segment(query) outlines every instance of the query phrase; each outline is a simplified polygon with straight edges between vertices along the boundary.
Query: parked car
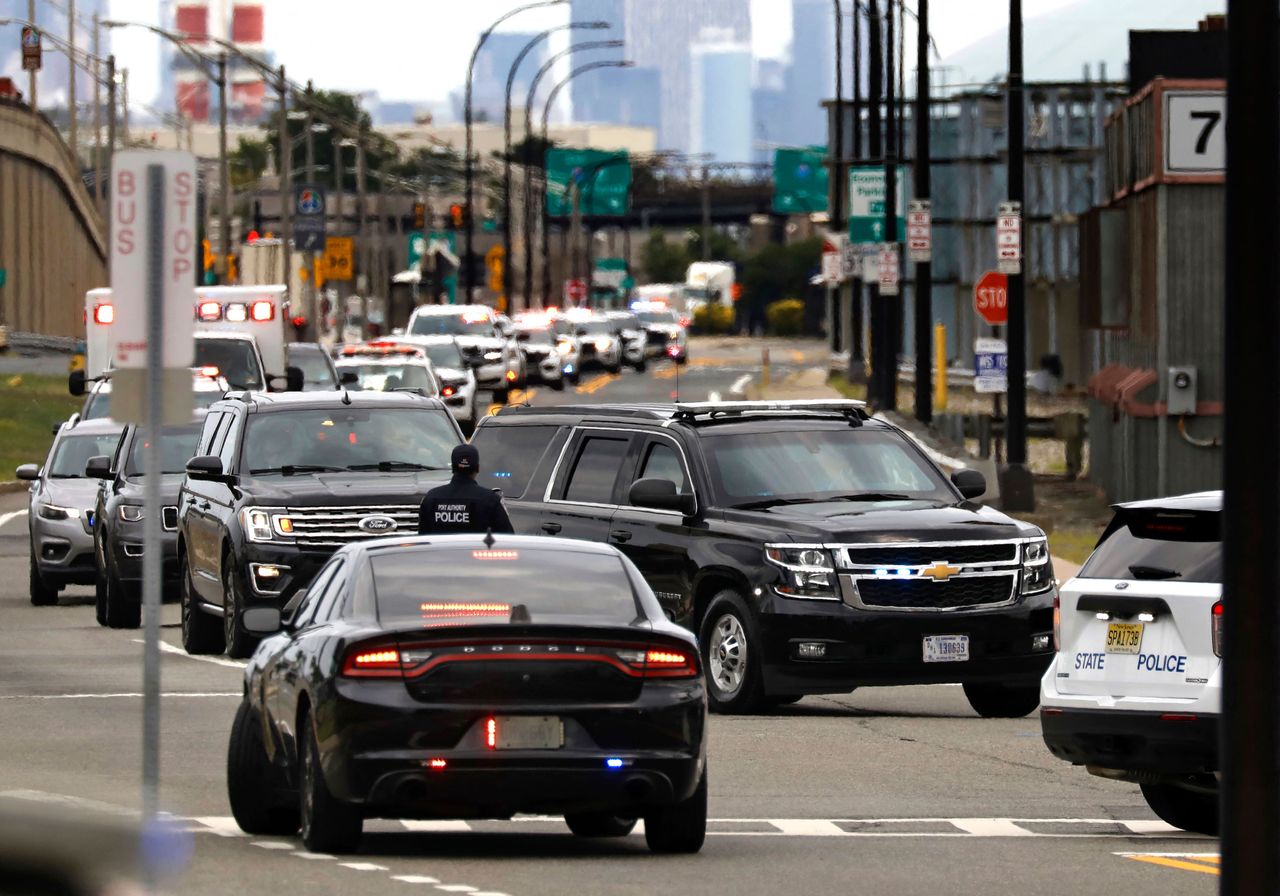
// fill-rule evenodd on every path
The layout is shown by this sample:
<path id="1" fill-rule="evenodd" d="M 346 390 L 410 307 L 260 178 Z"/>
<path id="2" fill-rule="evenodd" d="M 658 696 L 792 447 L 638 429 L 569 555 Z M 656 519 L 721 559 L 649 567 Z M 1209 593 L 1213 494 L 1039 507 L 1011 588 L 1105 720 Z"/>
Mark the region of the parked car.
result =
<path id="1" fill-rule="evenodd" d="M 1218 833 L 1219 726 L 1222 704 L 1222 493 L 1207 492 L 1117 505 L 1113 519 L 1079 573 L 1061 587 L 1055 634 L 1058 651 L 1042 681 L 1041 722 L 1044 740 L 1051 753 L 1102 778 L 1138 784 L 1153 812 L 1173 826 L 1206 834 Z"/>
<path id="2" fill-rule="evenodd" d="M 66 586 L 94 584 L 96 577 L 94 554 L 94 517 L 99 481 L 84 474 L 90 458 L 115 455 L 123 427 L 111 421 L 85 421 L 60 427 L 43 465 L 25 464 L 16 468 L 17 479 L 31 483 L 28 519 L 30 542 L 29 592 L 33 606 L 56 604 L 60 590 Z"/>
<path id="3" fill-rule="evenodd" d="M 800 401 L 506 408 L 483 421 L 472 441 L 485 459 L 479 482 L 502 489 L 516 531 L 612 543 L 635 563 L 671 618 L 698 633 L 712 709 L 742 712 L 822 693 L 845 693 L 864 685 L 961 683 L 972 707 L 984 717 L 1015 717 L 1032 712 L 1039 702 L 1041 677 L 1052 658 L 1054 578 L 1043 531 L 972 501 L 987 489 L 981 474 L 967 469 L 948 478 L 911 439 L 887 422 L 868 418 L 859 401 Z"/>

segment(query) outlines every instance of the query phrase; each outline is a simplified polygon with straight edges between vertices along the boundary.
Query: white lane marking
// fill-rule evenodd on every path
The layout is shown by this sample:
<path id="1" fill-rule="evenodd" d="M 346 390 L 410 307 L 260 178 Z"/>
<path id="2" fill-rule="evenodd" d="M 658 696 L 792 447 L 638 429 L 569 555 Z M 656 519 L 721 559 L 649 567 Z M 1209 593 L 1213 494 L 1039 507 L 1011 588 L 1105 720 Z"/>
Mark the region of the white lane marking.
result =
<path id="1" fill-rule="evenodd" d="M 419 875 L 395 875 L 390 879 L 406 883 L 432 885 L 438 883 L 438 879 L 431 877 Z"/>
<path id="2" fill-rule="evenodd" d="M 332 860 L 336 858 L 335 856 L 328 854 L 308 852 L 306 851 L 296 851 L 291 853 L 292 856 L 308 860 Z"/>
<path id="3" fill-rule="evenodd" d="M 372 863 L 364 862 L 340 862 L 339 866 L 358 871 L 388 871 L 388 867 Z"/>
<path id="4" fill-rule="evenodd" d="M 189 654 L 183 649 L 161 640 L 159 646 L 161 652 L 181 656 L 188 659 L 233 668 L 242 669 L 246 668 L 246 662 L 234 660 L 223 657 L 193 655 Z M 134 643 L 146 643 L 141 639 L 132 639 Z"/>
<path id="5" fill-rule="evenodd" d="M 190 820 L 206 826 L 213 833 L 222 837 L 243 837 L 247 836 L 239 827 L 234 818 L 229 816 L 215 817 L 204 816 L 191 818 Z"/>
<path id="6" fill-rule="evenodd" d="M 260 848 L 271 850 L 292 850 L 296 844 L 279 841 L 253 841 L 250 845 Z"/>
<path id="7" fill-rule="evenodd" d="M 468 822 L 459 820 L 400 820 L 403 827 L 410 831 L 432 833 L 455 832 L 467 832 L 473 830 Z"/>
<path id="8" fill-rule="evenodd" d="M 16 511 L 0 514 L 0 529 L 13 520 L 28 514 L 28 509 L 22 509 Z"/>
<path id="9" fill-rule="evenodd" d="M 41 695 L 26 695 L 0 694 L 0 700 L 13 700 L 20 699 L 43 700 L 85 699 L 126 698 L 139 698 L 144 695 L 139 692 L 120 692 L 116 693 L 84 693 Z M 239 692 L 162 692 L 160 696 L 165 698 L 238 698 L 243 695 Z"/>
<path id="10" fill-rule="evenodd" d="M 769 822 L 783 834 L 791 836 L 811 837 L 824 836 L 843 836 L 847 833 L 831 821 L 818 819 L 774 819 Z"/>
<path id="11" fill-rule="evenodd" d="M 1177 833 L 1186 833 L 1179 829 L 1162 821 L 1154 820 L 1137 820 L 1119 822 L 1135 834 L 1146 835 Z"/>
<path id="12" fill-rule="evenodd" d="M 1037 836 L 1032 832 L 1019 826 L 1011 819 L 1000 819 L 966 818 L 964 819 L 950 819 L 950 823 L 971 835 L 985 837 L 1026 837 Z"/>
<path id="13" fill-rule="evenodd" d="M 437 884 L 436 889 L 448 892 L 463 893 L 474 893 L 478 891 L 478 888 L 469 885 L 459 884 Z"/>

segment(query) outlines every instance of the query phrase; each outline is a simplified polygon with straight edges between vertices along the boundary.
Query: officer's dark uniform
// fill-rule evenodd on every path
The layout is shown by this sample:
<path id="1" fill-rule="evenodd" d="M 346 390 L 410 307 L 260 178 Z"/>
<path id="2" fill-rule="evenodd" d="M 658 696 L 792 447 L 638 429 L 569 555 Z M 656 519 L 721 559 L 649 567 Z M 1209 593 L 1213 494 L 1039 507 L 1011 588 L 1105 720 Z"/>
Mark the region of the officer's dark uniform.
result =
<path id="1" fill-rule="evenodd" d="M 479 453 L 472 445 L 460 445 L 454 448 L 452 455 L 453 477 L 449 484 L 431 490 L 420 505 L 418 534 L 458 534 L 491 532 L 513 534 L 513 527 L 500 498 L 496 493 L 477 484 L 474 477 L 479 472 Z"/>

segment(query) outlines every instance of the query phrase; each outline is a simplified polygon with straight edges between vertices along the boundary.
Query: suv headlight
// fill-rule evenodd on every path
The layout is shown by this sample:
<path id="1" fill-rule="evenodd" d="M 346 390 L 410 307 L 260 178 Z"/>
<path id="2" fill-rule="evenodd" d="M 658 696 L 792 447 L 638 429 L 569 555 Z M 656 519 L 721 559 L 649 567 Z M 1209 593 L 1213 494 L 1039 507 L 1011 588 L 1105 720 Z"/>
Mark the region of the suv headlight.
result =
<path id="1" fill-rule="evenodd" d="M 489 351 L 484 353 L 484 358 L 489 361 L 499 361 L 503 359 L 503 351 Z"/>
<path id="2" fill-rule="evenodd" d="M 82 513 L 80 509 L 49 504 L 41 504 L 38 508 L 38 515 L 44 519 L 57 521 L 75 519 L 79 519 Z"/>
<path id="3" fill-rule="evenodd" d="M 782 582 L 774 586 L 776 592 L 786 597 L 816 599 L 837 599 L 835 588 L 835 569 L 830 552 L 819 546 L 776 545 L 766 545 L 765 553 L 767 561 L 783 571 Z"/>
<path id="4" fill-rule="evenodd" d="M 1053 570 L 1046 540 L 1042 538 L 1024 542 L 1022 550 L 1022 574 L 1021 595 L 1027 595 L 1041 593 L 1051 588 L 1053 584 Z"/>
<path id="5" fill-rule="evenodd" d="M 127 522 L 136 522 L 144 519 L 144 509 L 141 505 L 121 504 L 118 509 L 118 514 L 120 519 Z"/>
<path id="6" fill-rule="evenodd" d="M 288 539 L 294 532 L 292 519 L 286 514 L 263 508 L 245 508 L 240 513 L 242 528 L 250 542 L 265 542 Z"/>

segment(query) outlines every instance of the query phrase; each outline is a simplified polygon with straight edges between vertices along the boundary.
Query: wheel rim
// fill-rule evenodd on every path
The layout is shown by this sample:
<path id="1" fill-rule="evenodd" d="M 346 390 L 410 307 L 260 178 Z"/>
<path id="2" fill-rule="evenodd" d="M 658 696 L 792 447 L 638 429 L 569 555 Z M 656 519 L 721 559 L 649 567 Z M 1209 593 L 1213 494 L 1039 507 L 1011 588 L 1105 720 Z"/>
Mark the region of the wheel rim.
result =
<path id="1" fill-rule="evenodd" d="M 718 690 L 727 695 L 736 694 L 745 679 L 748 657 L 746 634 L 741 622 L 735 614 L 727 613 L 717 620 L 713 628 L 708 648 L 708 662 L 712 681 Z"/>
<path id="2" fill-rule="evenodd" d="M 302 765 L 301 810 L 301 824 L 303 837 L 309 836 L 312 826 L 314 808 L 315 764 L 311 746 L 308 742 L 303 748 Z"/>
<path id="3" fill-rule="evenodd" d="M 224 633 L 228 651 L 235 638 L 236 632 L 236 624 L 237 598 L 233 571 L 229 567 L 224 576 Z"/>
<path id="4" fill-rule="evenodd" d="M 181 630 L 185 641 L 189 642 L 191 638 L 191 590 L 187 566 L 185 560 L 180 566 L 180 596 Z"/>

